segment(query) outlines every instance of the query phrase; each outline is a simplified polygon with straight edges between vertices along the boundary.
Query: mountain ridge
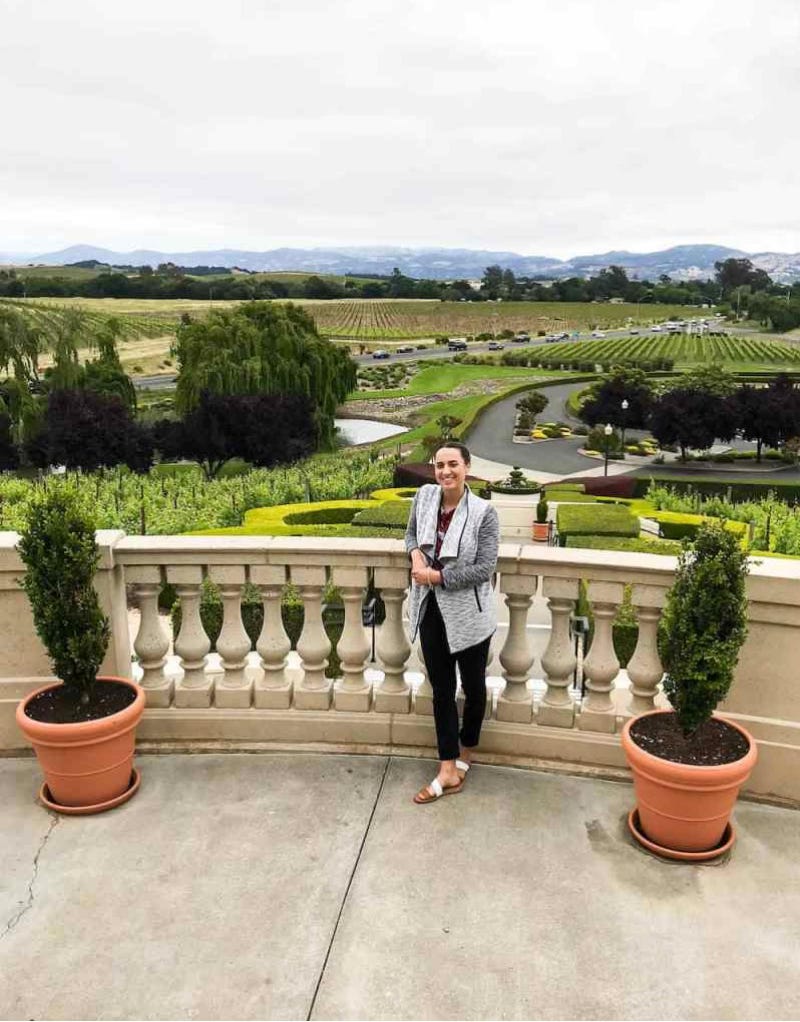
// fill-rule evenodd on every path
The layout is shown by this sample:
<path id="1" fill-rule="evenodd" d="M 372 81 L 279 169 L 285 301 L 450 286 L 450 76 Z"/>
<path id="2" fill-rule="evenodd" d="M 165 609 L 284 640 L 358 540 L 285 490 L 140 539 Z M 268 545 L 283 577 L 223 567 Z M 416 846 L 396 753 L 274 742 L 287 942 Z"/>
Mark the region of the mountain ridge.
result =
<path id="1" fill-rule="evenodd" d="M 625 250 L 614 250 L 592 255 L 579 255 L 566 260 L 506 251 L 435 247 L 371 246 L 333 246 L 309 248 L 282 247 L 263 251 L 230 248 L 168 252 L 143 248 L 124 253 L 83 243 L 52 252 L 14 258 L 10 261 L 60 265 L 92 259 L 111 265 L 138 265 L 171 262 L 181 265 L 214 265 L 266 272 L 291 271 L 312 272 L 342 275 L 390 274 L 395 266 L 408 276 L 433 279 L 480 278 L 486 266 L 499 264 L 519 275 L 543 277 L 591 276 L 612 264 L 622 266 L 633 277 L 654 279 L 665 273 L 678 280 L 713 277 L 715 261 L 727 258 L 749 258 L 756 267 L 766 270 L 776 281 L 789 283 L 800 278 L 800 253 L 749 252 L 724 246 L 709 244 L 680 245 L 652 252 L 638 253 Z"/>

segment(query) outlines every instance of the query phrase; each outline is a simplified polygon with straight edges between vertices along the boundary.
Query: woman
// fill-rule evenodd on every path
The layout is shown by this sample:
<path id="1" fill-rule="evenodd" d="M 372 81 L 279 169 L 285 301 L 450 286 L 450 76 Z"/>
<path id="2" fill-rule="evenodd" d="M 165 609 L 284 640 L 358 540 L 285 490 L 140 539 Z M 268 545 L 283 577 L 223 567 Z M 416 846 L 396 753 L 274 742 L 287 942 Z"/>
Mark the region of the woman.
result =
<path id="1" fill-rule="evenodd" d="M 416 803 L 425 804 L 461 790 L 474 748 L 478 743 L 486 702 L 485 674 L 491 637 L 497 627 L 492 585 L 499 544 L 499 523 L 496 510 L 489 502 L 475 496 L 465 483 L 470 464 L 469 450 L 461 443 L 449 442 L 436 451 L 434 459 L 436 485 L 427 484 L 418 491 L 412 504 L 405 542 L 411 559 L 412 586 L 409 602 L 411 641 L 418 635 L 434 694 L 433 704 L 440 765 L 436 778 L 413 798 Z M 456 700 L 456 664 L 459 669 L 465 702 L 462 726 L 459 734 Z"/>

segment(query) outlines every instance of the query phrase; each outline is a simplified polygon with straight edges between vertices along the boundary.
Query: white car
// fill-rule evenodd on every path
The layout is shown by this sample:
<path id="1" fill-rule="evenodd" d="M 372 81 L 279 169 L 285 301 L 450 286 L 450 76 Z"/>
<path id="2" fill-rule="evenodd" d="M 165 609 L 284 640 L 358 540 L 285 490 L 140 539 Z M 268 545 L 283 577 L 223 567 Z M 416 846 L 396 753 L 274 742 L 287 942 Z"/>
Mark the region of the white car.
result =
<path id="1" fill-rule="evenodd" d="M 650 330 L 654 332 L 659 332 L 663 331 L 661 326 L 656 324 L 650 327 Z"/>
<path id="2" fill-rule="evenodd" d="M 606 334 L 602 331 L 598 330 L 591 331 L 591 337 L 596 338 L 604 338 Z"/>

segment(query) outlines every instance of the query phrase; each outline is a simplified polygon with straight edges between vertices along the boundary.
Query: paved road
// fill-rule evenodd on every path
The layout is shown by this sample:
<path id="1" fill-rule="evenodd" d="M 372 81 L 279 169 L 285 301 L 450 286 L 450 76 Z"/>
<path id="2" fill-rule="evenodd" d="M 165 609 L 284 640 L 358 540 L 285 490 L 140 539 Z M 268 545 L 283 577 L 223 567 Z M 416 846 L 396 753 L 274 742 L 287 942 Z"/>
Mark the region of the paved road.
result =
<path id="1" fill-rule="evenodd" d="M 528 470 L 561 475 L 595 471 L 600 463 L 595 459 L 579 455 L 578 450 L 585 442 L 585 438 L 579 437 L 528 444 L 512 443 L 512 434 L 515 405 L 521 394 L 517 393 L 491 406 L 482 413 L 467 438 L 471 452 L 482 459 L 509 466 L 515 465 Z M 570 393 L 583 388 L 587 384 L 571 382 L 540 388 L 549 398 L 548 405 L 540 417 L 545 421 L 579 422 L 567 411 L 566 402 Z M 781 466 L 764 473 L 765 482 L 773 478 L 789 482 L 800 477 L 800 468 L 786 468 Z M 628 463 L 625 470 L 629 474 L 653 473 L 652 463 L 637 466 Z M 681 464 L 668 464 L 656 466 L 659 472 L 685 473 L 687 469 Z M 754 449 L 754 444 L 736 439 L 729 446 L 742 450 Z M 631 440 L 643 434 L 630 429 L 626 435 Z M 743 470 L 730 469 L 730 475 L 734 476 Z M 748 464 L 746 471 L 753 474 L 753 466 Z M 731 466 L 720 466 L 727 470 Z"/>

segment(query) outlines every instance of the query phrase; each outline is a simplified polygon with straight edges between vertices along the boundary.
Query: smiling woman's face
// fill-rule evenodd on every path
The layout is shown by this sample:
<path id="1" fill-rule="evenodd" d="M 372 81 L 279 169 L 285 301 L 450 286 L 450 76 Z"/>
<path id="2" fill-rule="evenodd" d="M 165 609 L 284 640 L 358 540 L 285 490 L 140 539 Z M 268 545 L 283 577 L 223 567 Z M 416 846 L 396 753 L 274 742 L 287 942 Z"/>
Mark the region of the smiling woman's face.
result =
<path id="1" fill-rule="evenodd" d="M 456 448 L 442 447 L 436 452 L 434 463 L 436 481 L 442 488 L 445 495 L 456 496 L 460 497 L 464 490 L 469 463 L 464 461 L 462 453 Z"/>

